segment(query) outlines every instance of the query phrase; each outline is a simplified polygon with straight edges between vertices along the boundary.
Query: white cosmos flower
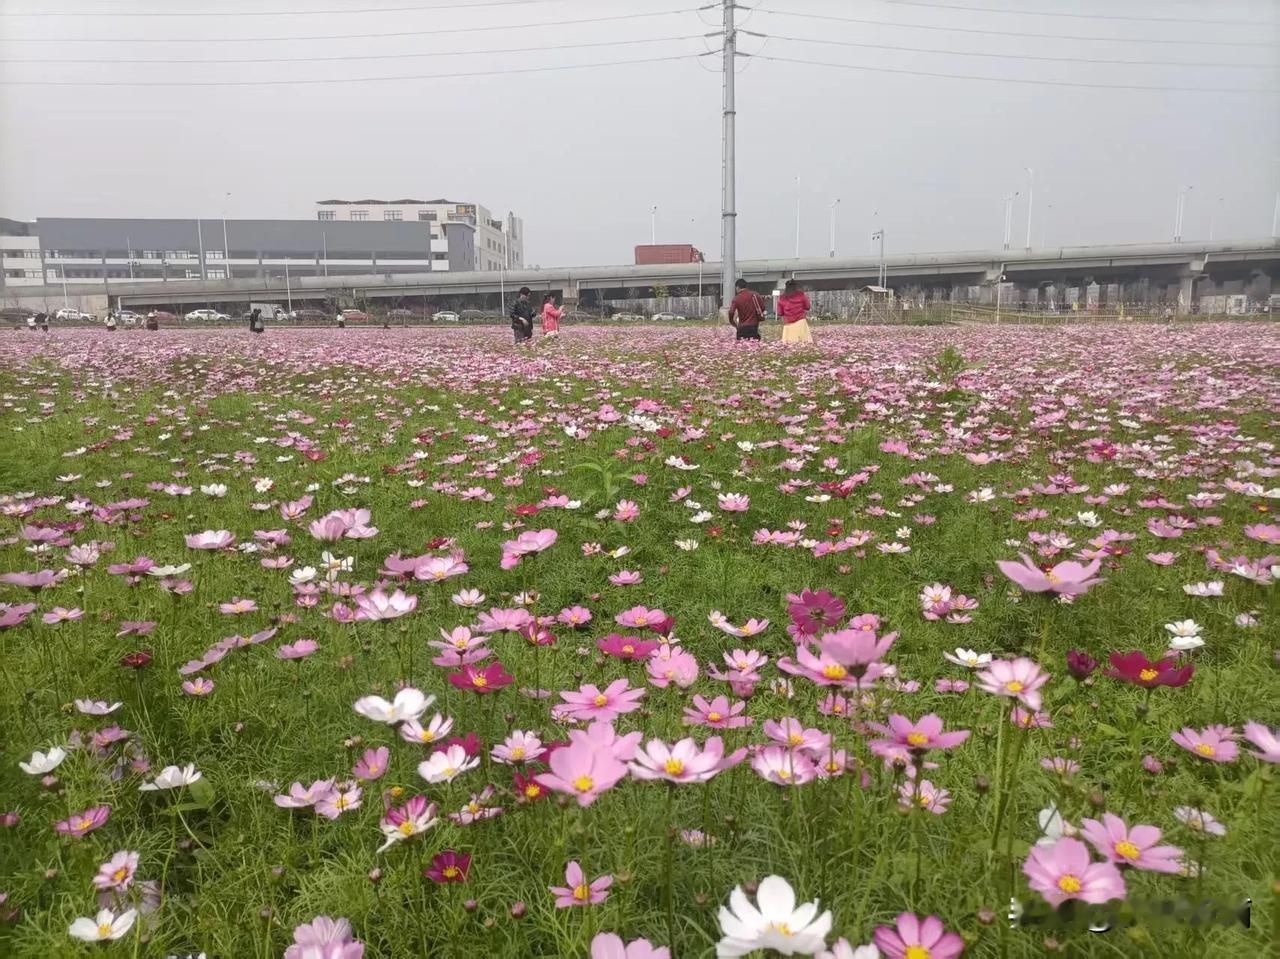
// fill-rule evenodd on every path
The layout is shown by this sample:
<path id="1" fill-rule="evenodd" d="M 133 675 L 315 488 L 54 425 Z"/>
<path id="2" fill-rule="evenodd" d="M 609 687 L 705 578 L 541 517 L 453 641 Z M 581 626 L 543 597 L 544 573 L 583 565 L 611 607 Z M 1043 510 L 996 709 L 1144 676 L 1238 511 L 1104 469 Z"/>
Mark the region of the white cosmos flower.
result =
<path id="1" fill-rule="evenodd" d="M 180 575 L 186 572 L 191 568 L 191 564 L 187 563 L 185 564 L 175 565 L 155 566 L 146 571 L 150 575 L 159 578 L 166 578 Z"/>
<path id="2" fill-rule="evenodd" d="M 171 789 L 193 784 L 202 778 L 202 773 L 197 770 L 194 764 L 188 764 L 184 767 L 172 766 L 167 766 L 149 783 L 144 783 L 139 787 L 139 791 L 155 791 Z"/>
<path id="3" fill-rule="evenodd" d="M 68 928 L 69 934 L 76 939 L 86 942 L 92 942 L 120 939 L 130 931 L 137 917 L 137 909 L 130 909 L 117 916 L 109 909 L 103 909 L 93 918 L 83 917 L 77 918 Z"/>
<path id="4" fill-rule="evenodd" d="M 470 757 L 462 746 L 455 744 L 434 753 L 426 760 L 418 764 L 418 772 L 429 784 L 449 783 L 459 775 L 479 765 L 480 761 L 479 756 Z"/>
<path id="5" fill-rule="evenodd" d="M 29 761 L 25 762 L 19 761 L 18 766 L 29 775 L 44 775 L 57 768 L 67 756 L 66 751 L 59 747 L 54 747 L 46 753 L 34 750 Z"/>
<path id="6" fill-rule="evenodd" d="M 226 485 L 214 483 L 200 486 L 200 491 L 204 494 L 216 498 L 221 498 L 225 496 L 228 489 Z"/>
<path id="7" fill-rule="evenodd" d="M 292 585 L 301 585 L 312 581 L 317 578 L 318 572 L 313 566 L 305 566 L 294 570 L 290 573 L 289 580 Z"/>
<path id="8" fill-rule="evenodd" d="M 1101 521 L 1094 511 L 1085 511 L 1076 513 L 1076 519 L 1079 524 L 1086 527 L 1093 528 L 1101 525 Z"/>
<path id="9" fill-rule="evenodd" d="M 681 539 L 675 541 L 675 545 L 680 549 L 684 551 L 692 551 L 698 548 L 699 544 L 699 541 L 692 539 Z"/>
<path id="10" fill-rule="evenodd" d="M 699 468 L 697 464 L 690 463 L 674 455 L 670 455 L 665 461 L 665 465 L 684 471 L 693 471 Z"/>
<path id="11" fill-rule="evenodd" d="M 74 703 L 78 711 L 83 714 L 90 715 L 107 715 L 121 708 L 123 704 L 122 702 L 107 703 L 106 701 L 96 701 L 85 699 L 76 699 Z"/>
<path id="12" fill-rule="evenodd" d="M 1175 638 L 1194 638 L 1202 636 L 1203 628 L 1193 620 L 1190 619 L 1182 621 L 1176 621 L 1171 623 L 1165 624 L 1164 628 Z"/>
<path id="13" fill-rule="evenodd" d="M 830 910 L 818 915 L 819 904 L 816 900 L 797 906 L 795 894 L 790 884 L 780 876 L 769 876 L 760 882 L 754 906 L 739 886 L 730 894 L 729 907 L 720 907 L 719 920 L 723 938 L 717 943 L 716 952 L 717 959 L 743 956 L 756 951 L 772 949 L 784 955 L 812 955 L 825 947 L 825 937 L 833 925 Z"/>
<path id="14" fill-rule="evenodd" d="M 1183 587 L 1184 592 L 1188 595 L 1200 597 L 1214 597 L 1223 595 L 1224 585 L 1222 581 L 1211 581 L 1191 584 L 1185 584 Z"/>
<path id="15" fill-rule="evenodd" d="M 487 597 L 477 589 L 464 589 L 453 595 L 450 599 L 454 604 L 464 608 L 470 608 L 478 605 L 484 602 Z"/>
<path id="16" fill-rule="evenodd" d="M 271 478 L 267 477 L 263 477 L 255 480 L 253 485 L 256 492 L 261 493 L 269 492 L 274 488 L 275 484 Z"/>
<path id="17" fill-rule="evenodd" d="M 1200 648 L 1205 645 L 1205 640 L 1197 636 L 1175 636 L 1169 639 L 1167 649 L 1179 652 L 1188 652 Z"/>
<path id="18" fill-rule="evenodd" d="M 713 514 L 704 510 L 696 513 L 690 518 L 690 521 L 696 524 L 700 524 L 706 522 L 712 518 Z"/>
<path id="19" fill-rule="evenodd" d="M 993 656 L 989 653 L 979 653 L 971 649 L 958 648 L 951 652 L 944 652 L 944 658 L 953 664 L 967 668 L 976 669 L 986 666 L 991 663 Z"/>
<path id="20" fill-rule="evenodd" d="M 855 947 L 842 937 L 834 943 L 831 950 L 822 951 L 815 954 L 815 959 L 880 959 L 881 954 L 878 948 L 873 944 L 868 944 Z"/>
<path id="21" fill-rule="evenodd" d="M 1041 835 L 1036 841 L 1036 845 L 1047 846 L 1052 845 L 1059 839 L 1063 837 L 1074 837 L 1079 831 L 1062 817 L 1055 803 L 1051 802 L 1048 806 L 1039 811 L 1037 815 L 1037 821 Z"/>
<path id="22" fill-rule="evenodd" d="M 392 725 L 411 719 L 418 719 L 435 700 L 435 695 L 427 696 L 414 687 L 407 687 L 397 692 L 393 701 L 389 702 L 380 696 L 367 696 L 357 700 L 352 708 L 359 714 L 374 721 Z"/>
<path id="23" fill-rule="evenodd" d="M 995 495 L 992 489 L 987 486 L 971 492 L 966 495 L 966 501 L 973 504 L 994 501 Z"/>

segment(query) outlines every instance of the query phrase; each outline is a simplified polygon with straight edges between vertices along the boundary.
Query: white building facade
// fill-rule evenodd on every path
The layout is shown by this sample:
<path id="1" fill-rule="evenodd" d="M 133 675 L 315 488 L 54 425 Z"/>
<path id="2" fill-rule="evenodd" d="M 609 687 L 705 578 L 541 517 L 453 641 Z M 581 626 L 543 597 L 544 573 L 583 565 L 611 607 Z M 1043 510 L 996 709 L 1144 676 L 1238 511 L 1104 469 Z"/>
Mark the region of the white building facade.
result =
<path id="1" fill-rule="evenodd" d="M 429 224 L 434 270 L 490 271 L 524 269 L 523 220 L 510 211 L 505 221 L 495 219 L 488 207 L 473 203 L 463 203 L 442 199 L 427 201 L 412 199 L 390 200 L 334 200 L 317 201 L 316 216 L 319 221 L 361 221 L 416 222 Z M 468 229 L 472 235 L 468 238 L 463 231 Z"/>
<path id="2" fill-rule="evenodd" d="M 44 282 L 39 241 L 34 223 L 0 219 L 0 298 L 4 295 L 3 291 L 28 286 L 37 286 Z"/>

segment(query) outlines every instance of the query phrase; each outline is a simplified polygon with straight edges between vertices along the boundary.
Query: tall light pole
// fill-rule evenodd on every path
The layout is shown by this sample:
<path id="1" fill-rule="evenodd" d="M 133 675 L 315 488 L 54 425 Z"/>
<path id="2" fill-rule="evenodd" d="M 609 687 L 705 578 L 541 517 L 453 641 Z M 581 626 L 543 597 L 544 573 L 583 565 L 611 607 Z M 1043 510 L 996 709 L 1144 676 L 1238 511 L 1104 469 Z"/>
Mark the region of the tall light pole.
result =
<path id="1" fill-rule="evenodd" d="M 873 247 L 878 240 L 879 246 L 879 260 L 878 285 L 883 288 L 887 286 L 887 269 L 885 260 L 884 233 L 884 229 L 882 228 L 874 232 L 871 236 Z"/>
<path id="2" fill-rule="evenodd" d="M 222 217 L 222 226 L 224 245 L 223 253 L 224 265 L 224 279 L 228 280 L 232 279 L 230 251 L 228 241 L 226 215 L 226 209 L 227 201 L 231 196 L 231 192 L 226 192 L 224 198 Z"/>
<path id="3" fill-rule="evenodd" d="M 1032 248 L 1031 239 L 1034 190 L 1034 171 L 1031 167 L 1026 167 L 1029 179 L 1025 249 L 1029 252 Z"/>
<path id="4" fill-rule="evenodd" d="M 1174 241 L 1181 242 L 1186 205 L 1186 200 L 1189 193 L 1194 187 L 1189 185 L 1180 189 L 1178 193 L 1177 200 L 1175 218 Z"/>
<path id="5" fill-rule="evenodd" d="M 830 205 L 829 209 L 830 219 L 830 249 L 829 256 L 834 259 L 836 250 L 836 209 L 841 201 L 840 198 L 836 198 Z"/>
<path id="6" fill-rule="evenodd" d="M 797 174 L 795 178 L 796 196 L 795 223 L 795 258 L 799 260 L 800 254 L 800 221 L 801 211 L 800 188 L 800 178 Z"/>
<path id="7" fill-rule="evenodd" d="M 651 245 L 656 245 L 656 214 L 658 209 L 658 205 L 654 205 L 651 210 Z"/>
<path id="8" fill-rule="evenodd" d="M 132 255 L 131 242 L 128 236 L 125 236 L 130 280 L 134 279 L 134 275 Z"/>
<path id="9" fill-rule="evenodd" d="M 197 216 L 197 225 L 201 281 L 207 280 L 205 265 L 205 255 L 203 243 L 202 226 L 202 220 Z"/>
<path id="10" fill-rule="evenodd" d="M 736 172 L 735 161 L 736 127 L 735 88 L 736 32 L 734 0 L 723 0 L 723 32 L 722 187 L 721 290 L 723 307 L 727 308 L 733 296 L 736 272 Z"/>
<path id="11" fill-rule="evenodd" d="M 1005 216 L 1003 240 L 1003 250 L 1010 250 L 1012 218 L 1013 202 L 1020 194 L 1020 190 L 1014 192 L 1002 198 L 1005 205 Z"/>

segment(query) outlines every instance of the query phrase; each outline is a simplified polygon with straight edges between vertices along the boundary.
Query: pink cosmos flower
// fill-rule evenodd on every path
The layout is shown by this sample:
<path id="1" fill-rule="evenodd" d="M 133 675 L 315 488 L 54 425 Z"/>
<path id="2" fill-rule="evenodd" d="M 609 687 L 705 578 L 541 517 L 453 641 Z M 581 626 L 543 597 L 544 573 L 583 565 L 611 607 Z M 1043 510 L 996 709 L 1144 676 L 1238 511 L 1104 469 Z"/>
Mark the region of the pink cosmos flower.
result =
<path id="1" fill-rule="evenodd" d="M 493 747 L 490 754 L 494 761 L 505 764 L 519 765 L 535 761 L 542 757 L 545 751 L 541 741 L 534 733 L 514 729 L 502 743 Z"/>
<path id="2" fill-rule="evenodd" d="M 440 582 L 450 578 L 466 574 L 469 570 L 468 564 L 462 560 L 459 556 L 452 555 L 445 557 L 428 557 L 422 560 L 417 566 L 414 573 L 415 578 L 423 581 Z"/>
<path id="3" fill-rule="evenodd" d="M 694 656 L 677 648 L 671 651 L 670 655 L 660 656 L 660 651 L 671 647 L 663 646 L 651 656 L 646 668 L 650 683 L 659 688 L 665 688 L 670 684 L 675 684 L 678 688 L 687 689 L 697 680 L 699 673 L 698 663 Z"/>
<path id="4" fill-rule="evenodd" d="M 718 696 L 709 701 L 700 695 L 694 695 L 693 700 L 693 707 L 684 707 L 684 724 L 689 725 L 700 725 L 718 729 L 727 729 L 744 727 L 753 723 L 752 717 L 742 715 L 747 703 L 739 701 L 732 702 L 725 696 Z"/>
<path id="5" fill-rule="evenodd" d="M 378 852 L 383 851 L 393 845 L 425 832 L 437 825 L 439 821 L 437 804 L 428 802 L 425 796 L 414 796 L 401 807 L 389 809 L 385 816 L 378 822 L 385 840 Z"/>
<path id="6" fill-rule="evenodd" d="M 304 638 L 298 640 L 291 644 L 285 644 L 276 649 L 276 657 L 284 660 L 301 659 L 310 655 L 318 649 L 318 644 L 314 639 Z"/>
<path id="7" fill-rule="evenodd" d="M 1075 899 L 1090 903 L 1100 903 L 1115 899 L 1124 899 L 1127 893 L 1124 880 L 1119 870 L 1111 862 L 1091 863 L 1088 847 L 1078 839 L 1063 836 L 1051 844 L 1033 846 L 1023 868 L 1031 889 L 1037 892 L 1055 909 L 1065 901 Z"/>
<path id="8" fill-rule="evenodd" d="M 56 572 L 49 570 L 41 570 L 36 572 L 21 572 L 7 573 L 0 575 L 0 583 L 18 586 L 35 591 L 53 587 L 66 578 L 67 572 L 62 570 Z"/>
<path id="9" fill-rule="evenodd" d="M 233 597 L 231 601 L 219 605 L 219 611 L 225 615 L 241 615 L 249 613 L 256 612 L 258 608 L 254 600 L 237 597 Z"/>
<path id="10" fill-rule="evenodd" d="M 856 680 L 845 665 L 826 652 L 816 655 L 805 645 L 797 646 L 795 662 L 785 657 L 779 659 L 777 665 L 781 671 L 808 679 L 819 686 L 831 686 L 850 687 L 856 684 Z"/>
<path id="11" fill-rule="evenodd" d="M 376 781 L 386 774 L 389 764 L 389 747 L 384 746 L 374 749 L 366 749 L 359 760 L 352 768 L 352 776 L 362 781 Z"/>
<path id="12" fill-rule="evenodd" d="M 1195 755 L 1208 760 L 1221 763 L 1232 762 L 1238 757 L 1239 749 L 1234 728 L 1218 724 L 1209 726 L 1202 730 L 1196 730 L 1191 727 L 1184 727 L 1181 731 L 1171 734 L 1172 741 Z"/>
<path id="13" fill-rule="evenodd" d="M 984 670 L 976 674 L 981 690 L 997 695 L 1013 698 L 1031 710 L 1039 710 L 1041 705 L 1040 689 L 1051 677 L 1034 661 L 1024 656 L 1013 660 L 995 660 Z"/>
<path id="14" fill-rule="evenodd" d="M 643 581 L 643 577 L 638 571 L 628 570 L 621 570 L 616 573 L 609 575 L 608 579 L 611 584 L 618 586 L 636 585 Z"/>
<path id="15" fill-rule="evenodd" d="M 897 638 L 897 633 L 890 633 L 878 638 L 873 628 L 860 628 L 855 620 L 847 629 L 823 634 L 818 641 L 818 647 L 821 652 L 847 668 L 858 684 L 873 682 L 883 674 L 886 667 L 880 661 Z M 874 625 L 878 627 L 878 620 Z"/>
<path id="16" fill-rule="evenodd" d="M 1244 737 L 1261 751 L 1252 753 L 1259 759 L 1268 763 L 1280 763 L 1280 737 L 1267 726 L 1261 723 L 1251 721 L 1244 724 Z"/>
<path id="17" fill-rule="evenodd" d="M 610 722 L 620 716 L 640 709 L 640 701 L 647 693 L 643 687 L 631 689 L 626 678 L 619 678 L 602 691 L 593 684 L 584 684 L 577 692 L 563 691 L 559 694 L 565 703 L 564 714 L 576 719 L 595 719 Z"/>
<path id="18" fill-rule="evenodd" d="M 547 761 L 550 772 L 536 775 L 535 780 L 546 788 L 574 797 L 580 806 L 586 807 L 619 782 L 626 774 L 628 768 L 611 753 L 597 748 L 588 740 L 580 739 L 552 752 Z"/>
<path id="19" fill-rule="evenodd" d="M 423 872 L 424 876 L 439 884 L 467 882 L 469 875 L 469 870 L 472 857 L 467 853 L 460 853 L 450 848 L 435 855 L 432 860 L 432 866 Z"/>
<path id="20" fill-rule="evenodd" d="M 1091 819 L 1082 820 L 1079 832 L 1107 860 L 1120 866 L 1165 873 L 1180 873 L 1182 868 L 1180 861 L 1183 851 L 1175 846 L 1157 846 L 1163 832 L 1155 826 L 1145 825 L 1127 826 L 1121 818 L 1110 813 L 1104 813 L 1102 821 Z"/>
<path id="21" fill-rule="evenodd" d="M 131 884 L 139 862 L 139 852 L 127 851 L 118 851 L 111 859 L 100 865 L 97 873 L 92 880 L 94 887 L 100 891 L 127 889 Z"/>
<path id="22" fill-rule="evenodd" d="M 904 747 L 913 752 L 921 753 L 934 749 L 945 750 L 954 748 L 968 739 L 971 731 L 963 730 L 943 733 L 943 720 L 935 714 L 929 713 L 913 723 L 908 717 L 898 714 L 891 714 L 887 725 L 869 723 L 869 727 L 888 738 L 883 740 L 873 740 L 869 747 L 875 752 L 877 743 L 885 743 Z"/>
<path id="23" fill-rule="evenodd" d="M 331 514 L 308 524 L 309 532 L 315 539 L 321 542 L 335 542 L 343 538 L 349 527 L 340 517 Z"/>
<path id="24" fill-rule="evenodd" d="M 758 750 L 751 758 L 752 769 L 762 778 L 771 783 L 786 786 L 798 786 L 810 782 L 818 776 L 817 766 L 811 758 L 804 752 L 774 744 L 770 744 Z"/>
<path id="25" fill-rule="evenodd" d="M 806 728 L 797 718 L 785 717 L 779 721 L 765 720 L 762 729 L 766 736 L 775 742 L 792 750 L 814 754 L 826 751 L 831 744 L 832 736 L 816 728 Z"/>
<path id="26" fill-rule="evenodd" d="M 48 625 L 54 625 L 63 622 L 80 620 L 85 613 L 80 608 L 74 608 L 54 607 L 50 612 L 43 614 L 42 621 Z"/>
<path id="27" fill-rule="evenodd" d="M 285 950 L 283 959 L 364 959 L 364 944 L 354 938 L 350 924 L 345 918 L 334 920 L 326 916 L 317 916 L 309 923 L 302 924 L 294 929 L 294 943 Z"/>
<path id="28" fill-rule="evenodd" d="M 357 597 L 356 619 L 366 621 L 385 621 L 401 617 L 415 611 L 417 604 L 417 597 L 405 593 L 398 588 L 389 594 L 381 589 L 375 589 L 368 594 Z"/>
<path id="29" fill-rule="evenodd" d="M 36 608 L 35 603 L 17 604 L 0 603 L 0 630 L 20 626 Z"/>
<path id="30" fill-rule="evenodd" d="M 1243 532 L 1246 537 L 1271 545 L 1280 545 L 1280 524 L 1254 524 L 1244 526 Z"/>
<path id="31" fill-rule="evenodd" d="M 301 782 L 296 782 L 291 785 L 287 793 L 273 797 L 273 801 L 278 807 L 288 809 L 309 808 L 331 795 L 335 792 L 335 784 L 333 779 L 315 780 L 310 786 L 304 787 Z"/>
<path id="32" fill-rule="evenodd" d="M 1010 561 L 996 561 L 1001 572 L 1027 592 L 1042 592 L 1051 591 L 1070 597 L 1082 595 L 1101 580 L 1094 577 L 1100 567 L 1100 560 L 1095 559 L 1085 567 L 1074 561 L 1065 561 L 1054 566 L 1047 572 L 1042 571 L 1026 554 L 1020 554 L 1021 564 Z"/>
<path id="33" fill-rule="evenodd" d="M 667 947 L 655 946 L 647 939 L 637 939 L 627 943 L 614 933 L 599 933 L 592 939 L 589 959 L 671 959 L 671 953 Z"/>
<path id="34" fill-rule="evenodd" d="M 614 521 L 627 522 L 632 522 L 639 514 L 639 507 L 635 502 L 624 499 L 617 502 L 613 516 Z"/>
<path id="35" fill-rule="evenodd" d="M 403 741 L 425 745 L 439 742 L 447 737 L 454 725 L 453 719 L 436 713 L 425 727 L 420 722 L 417 718 L 408 719 L 399 727 L 399 732 Z"/>
<path id="36" fill-rule="evenodd" d="M 612 875 L 605 875 L 589 882 L 577 861 L 571 861 L 566 868 L 565 876 L 567 887 L 550 887 L 550 891 L 557 897 L 555 904 L 557 908 L 600 904 L 608 898 L 608 890 L 613 881 Z"/>
<path id="37" fill-rule="evenodd" d="M 111 812 L 111 805 L 99 805 L 75 814 L 55 824 L 55 832 L 73 838 L 79 838 L 99 828 L 107 822 Z"/>
<path id="38" fill-rule="evenodd" d="M 354 783 L 347 783 L 335 788 L 328 794 L 318 799 L 315 804 L 315 811 L 317 815 L 332 820 L 336 820 L 343 814 L 359 808 L 362 804 L 362 789 Z"/>
<path id="39" fill-rule="evenodd" d="M 662 779 L 673 783 L 706 782 L 720 772 L 737 764 L 746 756 L 747 750 L 742 748 L 725 757 L 723 742 L 720 737 L 714 736 L 708 739 L 701 752 L 693 738 L 685 738 L 670 746 L 657 739 L 650 740 L 643 750 L 637 751 L 635 761 L 630 764 L 631 776 L 641 780 Z"/>
<path id="40" fill-rule="evenodd" d="M 614 617 L 619 625 L 629 628 L 650 628 L 667 618 L 666 613 L 660 609 L 649 609 L 643 606 L 635 606 Z"/>
<path id="41" fill-rule="evenodd" d="M 205 696 L 211 693 L 215 689 L 215 684 L 213 680 L 203 677 L 198 677 L 197 679 L 184 681 L 181 685 L 182 690 L 189 695 L 196 696 Z"/>
<path id="42" fill-rule="evenodd" d="M 528 610 L 522 608 L 504 609 L 494 608 L 479 615 L 476 631 L 487 634 L 506 632 L 518 632 L 532 622 L 533 618 Z"/>
<path id="43" fill-rule="evenodd" d="M 750 505 L 750 497 L 744 494 L 728 493 L 730 494 L 717 494 L 718 505 L 721 510 L 727 512 L 744 512 L 748 510 Z"/>
<path id="44" fill-rule="evenodd" d="M 185 541 L 188 548 L 200 550 L 218 550 L 227 549 L 235 543 L 235 535 L 226 530 L 207 530 L 197 534 L 189 534 L 185 536 Z"/>
<path id="45" fill-rule="evenodd" d="M 597 648 L 605 654 L 619 659 L 640 660 L 648 658 L 651 653 L 659 647 L 660 643 L 655 640 L 644 640 L 634 636 L 625 636 L 615 633 L 609 635 L 596 641 Z"/>
<path id="46" fill-rule="evenodd" d="M 964 951 L 964 941 L 958 933 L 947 931 L 939 918 L 931 915 L 921 920 L 916 914 L 904 912 L 898 915 L 894 926 L 877 926 L 872 939 L 886 959 L 955 959 Z"/>
<path id="47" fill-rule="evenodd" d="M 574 606 L 562 609 L 556 618 L 560 624 L 574 628 L 584 626 L 592 621 L 592 613 L 583 606 Z"/>
<path id="48" fill-rule="evenodd" d="M 905 808 L 918 808 L 936 815 L 945 813 L 950 803 L 951 795 L 948 790 L 937 788 L 931 781 L 927 780 L 908 780 L 899 787 L 899 805 Z"/>

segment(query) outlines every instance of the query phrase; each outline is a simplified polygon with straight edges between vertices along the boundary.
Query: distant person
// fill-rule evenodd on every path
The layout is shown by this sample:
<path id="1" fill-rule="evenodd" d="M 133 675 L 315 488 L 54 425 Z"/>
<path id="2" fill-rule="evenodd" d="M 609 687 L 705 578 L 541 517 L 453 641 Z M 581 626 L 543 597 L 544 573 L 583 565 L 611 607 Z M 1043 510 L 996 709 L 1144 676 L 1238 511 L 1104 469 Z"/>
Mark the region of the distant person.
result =
<path id="1" fill-rule="evenodd" d="M 37 327 L 36 314 L 27 315 L 26 322 L 28 330 L 34 331 Z"/>
<path id="2" fill-rule="evenodd" d="M 254 307 L 250 313 L 248 326 L 250 333 L 257 333 L 262 331 L 258 328 L 262 325 L 261 312 L 261 308 Z"/>
<path id="3" fill-rule="evenodd" d="M 736 340 L 760 340 L 759 325 L 764 315 L 765 305 L 762 296 L 750 288 L 745 279 L 738 279 L 735 284 L 736 293 L 731 301 L 728 312 L 729 323 L 736 329 Z"/>
<path id="4" fill-rule="evenodd" d="M 556 306 L 553 294 L 547 294 L 542 307 L 541 322 L 543 336 L 553 338 L 558 337 L 559 323 L 564 311 Z"/>
<path id="5" fill-rule="evenodd" d="M 108 310 L 104 321 L 106 330 L 109 332 L 115 332 L 117 328 L 117 321 L 114 311 Z"/>
<path id="6" fill-rule="evenodd" d="M 47 313 L 42 312 L 36 315 L 37 323 L 42 332 L 47 333 L 49 330 L 49 318 Z"/>
<path id="7" fill-rule="evenodd" d="M 336 316 L 336 324 L 339 329 L 344 329 L 346 325 L 346 321 L 345 316 L 340 310 Z"/>
<path id="8" fill-rule="evenodd" d="M 791 279 L 786 282 L 783 292 L 778 301 L 778 313 L 783 322 L 782 343 L 813 343 L 812 336 L 806 316 L 811 308 L 811 301 L 795 280 Z"/>
<path id="9" fill-rule="evenodd" d="M 518 296 L 510 311 L 511 323 L 514 335 L 514 342 L 518 344 L 525 341 L 531 340 L 533 333 L 533 325 L 534 309 L 530 299 L 531 290 L 527 286 L 520 288 Z"/>
<path id="10" fill-rule="evenodd" d="M 146 318 L 145 327 L 148 331 L 159 331 L 159 320 L 155 310 L 148 313 Z"/>

